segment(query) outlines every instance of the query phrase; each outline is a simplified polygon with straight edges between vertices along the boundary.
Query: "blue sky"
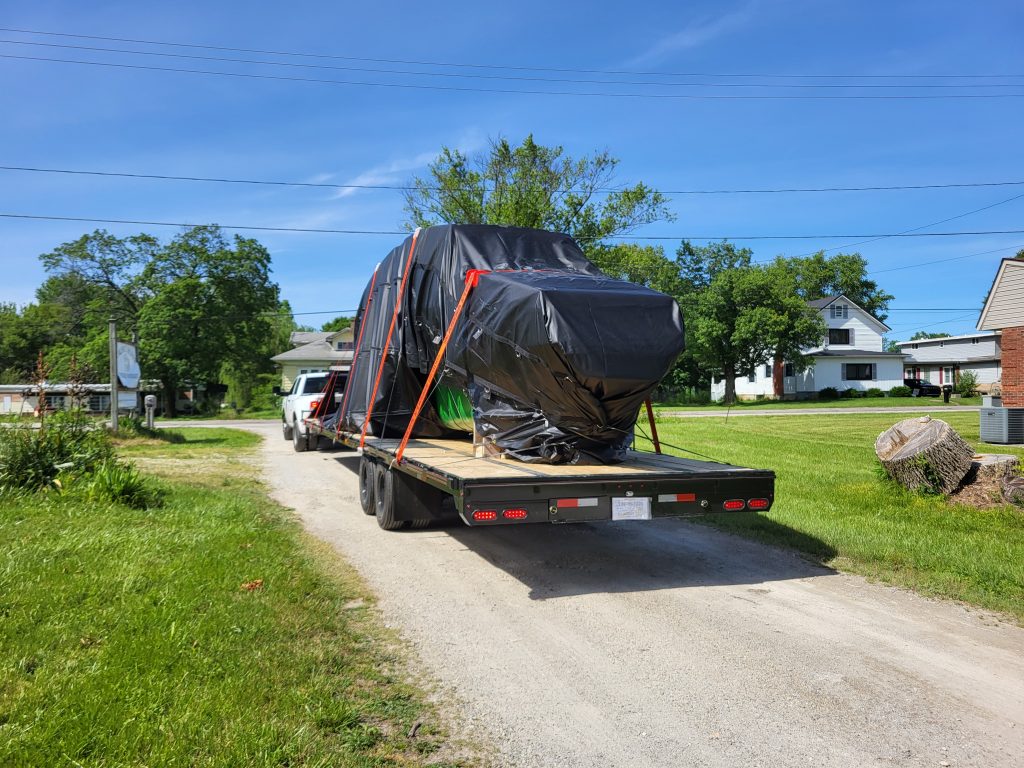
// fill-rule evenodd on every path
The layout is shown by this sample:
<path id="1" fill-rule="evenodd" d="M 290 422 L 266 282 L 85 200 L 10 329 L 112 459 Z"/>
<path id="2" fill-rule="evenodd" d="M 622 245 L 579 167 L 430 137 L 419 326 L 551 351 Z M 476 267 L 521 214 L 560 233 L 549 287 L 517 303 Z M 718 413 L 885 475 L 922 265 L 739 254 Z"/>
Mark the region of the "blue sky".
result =
<path id="1" fill-rule="evenodd" d="M 174 175 L 337 183 L 402 184 L 423 169 L 443 144 L 476 153 L 499 134 L 517 142 L 529 132 L 578 156 L 605 148 L 621 160 L 618 179 L 666 190 L 859 186 L 1024 181 L 1021 132 L 1024 98 L 914 99 L 682 99 L 494 93 L 267 80 L 0 58 L 0 165 Z M 447 77 L 263 66 L 1 43 L 0 54 L 317 78 L 472 88 L 719 95 L 851 95 L 1024 94 L 1024 6 L 1014 2 L 754 2 L 435 4 L 373 4 L 237 2 L 44 2 L 4 5 L 0 26 L 40 31 L 366 58 L 578 70 L 707 73 L 689 78 L 372 63 L 338 59 L 276 58 L 293 63 L 551 79 L 795 84 L 971 85 L 967 88 L 681 88 Z M 401 194 L 384 190 L 347 191 L 109 178 L 0 171 L 0 213 L 337 229 L 397 230 L 403 219 Z M 823 235 L 901 232 L 996 204 L 993 208 L 921 231 L 1024 230 L 1024 185 L 907 191 L 671 196 L 676 221 L 649 226 L 636 234 L 655 236 Z M 841 249 L 863 253 L 881 286 L 896 296 L 889 322 L 897 339 L 917 331 L 971 332 L 1000 258 L 1024 246 L 1024 234 L 879 240 Z M 249 232 L 269 247 L 283 295 L 299 313 L 353 308 L 373 266 L 401 237 Z M 169 239 L 174 228 L 0 219 L 0 251 L 5 277 L 0 300 L 27 303 L 44 277 L 37 255 L 102 225 L 119 236 L 146 230 Z M 269 59 L 263 56 L 0 31 L 4 41 L 159 51 L 191 55 Z M 759 260 L 854 244 L 856 239 L 743 241 Z M 1002 79 L 807 79 L 811 75 L 979 75 L 1011 75 Z M 724 77 L 732 74 L 801 75 L 798 79 Z M 302 317 L 314 326 L 331 315 Z M 941 312 L 902 311 L 922 307 L 951 309 Z"/>

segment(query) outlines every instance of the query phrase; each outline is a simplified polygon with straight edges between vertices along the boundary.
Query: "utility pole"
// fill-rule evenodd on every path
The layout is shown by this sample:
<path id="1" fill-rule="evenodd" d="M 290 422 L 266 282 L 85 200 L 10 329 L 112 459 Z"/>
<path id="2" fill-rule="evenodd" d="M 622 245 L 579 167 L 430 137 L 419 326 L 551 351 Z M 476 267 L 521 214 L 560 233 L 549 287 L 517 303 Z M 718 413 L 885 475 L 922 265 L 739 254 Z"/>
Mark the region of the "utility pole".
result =
<path id="1" fill-rule="evenodd" d="M 117 339 L 116 320 L 110 317 L 108 327 L 109 331 L 110 379 L 110 398 L 111 430 L 116 433 L 118 429 L 118 383 L 117 360 Z"/>

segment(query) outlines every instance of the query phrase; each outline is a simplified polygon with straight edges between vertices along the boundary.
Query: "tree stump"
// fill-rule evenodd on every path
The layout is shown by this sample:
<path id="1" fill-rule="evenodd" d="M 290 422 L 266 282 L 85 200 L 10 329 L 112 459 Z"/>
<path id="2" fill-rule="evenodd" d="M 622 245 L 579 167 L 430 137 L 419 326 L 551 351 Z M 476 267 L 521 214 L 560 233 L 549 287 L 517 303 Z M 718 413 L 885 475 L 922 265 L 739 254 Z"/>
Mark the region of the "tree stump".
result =
<path id="1" fill-rule="evenodd" d="M 1024 505 L 1024 477 L 1014 476 L 1004 478 L 1001 487 L 1003 497 L 1007 502 L 1019 505 Z"/>
<path id="2" fill-rule="evenodd" d="M 910 490 L 923 490 L 946 494 L 956 489 L 971 468 L 974 451 L 946 422 L 925 416 L 901 421 L 881 434 L 875 441 L 875 452 L 889 476 Z"/>

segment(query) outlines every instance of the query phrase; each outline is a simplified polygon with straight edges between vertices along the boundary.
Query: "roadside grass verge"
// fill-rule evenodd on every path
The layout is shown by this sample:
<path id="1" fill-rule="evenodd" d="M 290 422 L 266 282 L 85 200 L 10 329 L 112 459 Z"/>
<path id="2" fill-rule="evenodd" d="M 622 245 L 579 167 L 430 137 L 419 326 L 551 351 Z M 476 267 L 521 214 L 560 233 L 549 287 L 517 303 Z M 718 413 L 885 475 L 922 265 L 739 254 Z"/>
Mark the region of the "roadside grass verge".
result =
<path id="1" fill-rule="evenodd" d="M 981 406 L 982 402 L 981 396 L 953 398 L 946 404 L 941 397 L 879 397 L 841 398 L 829 400 L 816 400 L 784 401 L 768 400 L 738 401 L 730 407 L 735 410 L 756 409 L 778 409 L 783 410 L 809 408 L 835 408 L 839 409 L 876 408 L 927 408 L 943 406 Z M 731 408 L 718 402 L 703 404 L 695 404 L 689 403 L 678 405 L 666 403 L 656 403 L 655 408 L 660 411 L 687 410 L 720 410 L 724 413 Z"/>
<path id="2" fill-rule="evenodd" d="M 141 511 L 114 504 L 98 505 L 72 493 L 0 494 L 0 765 L 378 766 L 455 765 L 459 754 L 448 742 L 423 691 L 409 680 L 400 643 L 376 622 L 372 598 L 356 574 L 301 531 L 285 510 L 272 502 L 259 487 L 247 448 L 254 442 L 249 434 L 225 434 L 227 430 L 188 430 L 184 444 L 136 445 L 123 452 L 166 463 L 162 476 L 163 506 Z M 213 468 L 194 484 L 188 460 L 176 475 L 169 469 L 176 456 L 202 457 Z M 237 465 L 218 455 L 233 450 Z"/>
<path id="3" fill-rule="evenodd" d="M 772 469 L 777 473 L 775 506 L 767 513 L 711 514 L 696 521 L 772 544 L 796 548 L 820 562 L 929 595 L 951 598 L 1014 615 L 1018 621 L 1024 620 L 1024 509 L 1009 505 L 984 510 L 950 503 L 943 497 L 911 494 L 884 478 L 872 448 L 878 435 L 906 414 L 847 414 L 750 418 L 657 419 L 661 440 L 726 462 L 745 466 Z M 938 413 L 980 452 L 1024 454 L 1024 449 L 980 444 L 977 413 Z M 693 457 L 684 451 L 665 447 L 666 452 Z M 649 448 L 651 443 L 638 437 L 638 447 Z"/>

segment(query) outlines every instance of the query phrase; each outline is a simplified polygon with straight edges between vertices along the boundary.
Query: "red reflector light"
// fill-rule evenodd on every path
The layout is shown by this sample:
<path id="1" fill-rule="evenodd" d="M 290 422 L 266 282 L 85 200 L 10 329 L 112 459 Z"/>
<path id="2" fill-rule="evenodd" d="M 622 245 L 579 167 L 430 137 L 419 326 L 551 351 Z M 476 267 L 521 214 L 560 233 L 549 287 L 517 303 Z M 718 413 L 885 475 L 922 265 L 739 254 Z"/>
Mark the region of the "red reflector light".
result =
<path id="1" fill-rule="evenodd" d="M 734 499 L 732 500 L 728 500 L 724 502 L 723 507 L 726 511 L 736 511 L 743 510 L 747 503 L 741 499 Z"/>
<path id="2" fill-rule="evenodd" d="M 475 510 L 472 516 L 474 521 L 492 521 L 497 519 L 497 514 L 496 510 Z"/>
<path id="3" fill-rule="evenodd" d="M 765 498 L 756 498 L 754 499 L 750 499 L 747 503 L 748 508 L 752 510 L 763 510 L 769 508 L 769 500 Z"/>
<path id="4" fill-rule="evenodd" d="M 528 515 L 528 510 L 521 508 L 512 508 L 503 510 L 503 517 L 512 520 L 518 520 L 525 519 Z"/>

